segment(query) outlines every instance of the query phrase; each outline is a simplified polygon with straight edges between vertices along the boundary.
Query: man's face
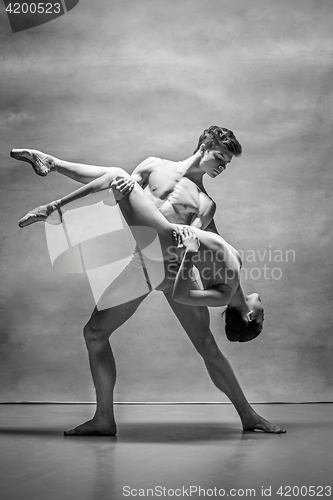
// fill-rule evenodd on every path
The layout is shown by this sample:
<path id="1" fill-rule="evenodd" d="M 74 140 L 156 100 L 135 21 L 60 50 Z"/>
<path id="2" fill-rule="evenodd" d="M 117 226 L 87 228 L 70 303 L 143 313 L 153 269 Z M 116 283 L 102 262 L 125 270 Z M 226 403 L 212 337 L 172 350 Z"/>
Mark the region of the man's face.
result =
<path id="1" fill-rule="evenodd" d="M 207 150 L 203 148 L 203 152 L 201 160 L 199 165 L 201 170 L 208 174 L 210 177 L 214 178 L 218 176 L 222 172 L 226 169 L 227 164 L 230 163 L 234 155 L 222 145 L 213 149 Z"/>

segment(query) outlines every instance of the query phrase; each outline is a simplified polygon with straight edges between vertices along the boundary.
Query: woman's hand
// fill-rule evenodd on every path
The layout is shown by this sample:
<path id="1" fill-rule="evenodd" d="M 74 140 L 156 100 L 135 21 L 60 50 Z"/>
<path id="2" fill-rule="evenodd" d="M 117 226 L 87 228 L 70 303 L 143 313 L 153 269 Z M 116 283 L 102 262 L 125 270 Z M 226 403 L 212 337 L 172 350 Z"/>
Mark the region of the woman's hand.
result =
<path id="1" fill-rule="evenodd" d="M 111 182 L 110 187 L 115 189 L 117 193 L 116 194 L 114 190 L 116 200 L 120 200 L 127 195 L 133 190 L 135 185 L 135 181 L 130 178 L 120 177 L 122 176 L 118 176 Z"/>
<path id="2" fill-rule="evenodd" d="M 188 251 L 193 252 L 198 252 L 200 244 L 199 240 L 196 235 L 192 228 L 188 226 L 184 226 L 181 230 L 182 242 Z"/>

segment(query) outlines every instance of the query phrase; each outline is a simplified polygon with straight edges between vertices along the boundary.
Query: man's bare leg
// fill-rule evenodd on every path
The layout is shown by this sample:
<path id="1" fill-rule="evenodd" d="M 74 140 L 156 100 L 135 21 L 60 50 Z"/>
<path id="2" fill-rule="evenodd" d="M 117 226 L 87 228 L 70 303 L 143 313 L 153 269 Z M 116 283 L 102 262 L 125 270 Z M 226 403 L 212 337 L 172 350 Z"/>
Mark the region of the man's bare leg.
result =
<path id="1" fill-rule="evenodd" d="M 11 152 L 11 156 L 15 159 L 30 163 L 38 175 L 45 176 L 52 172 L 57 172 L 81 183 L 86 184 L 100 177 L 109 171 L 110 167 L 102 166 L 90 165 L 79 163 L 64 161 L 53 156 L 37 150 L 23 149 L 13 149 Z"/>
<path id="2" fill-rule="evenodd" d="M 116 366 L 109 340 L 110 334 L 125 323 L 135 312 L 141 303 L 147 295 L 147 294 L 129 302 L 106 310 L 98 311 L 95 309 L 89 321 L 84 330 L 84 334 L 89 356 L 89 362 L 96 393 L 96 398 L 97 404 L 95 413 L 92 419 L 64 433 L 66 436 L 89 435 L 115 435 L 117 431 L 114 415 L 113 400 L 113 395 L 116 378 Z M 129 287 L 128 283 L 124 282 L 124 287 Z"/>
<path id="3" fill-rule="evenodd" d="M 251 431 L 260 430 L 269 433 L 274 433 L 278 434 L 286 432 L 286 431 L 271 423 L 256 413 L 247 400 L 228 361 L 218 348 L 212 333 L 209 327 L 210 321 L 208 308 L 183 305 L 172 300 L 171 294 L 165 294 L 170 305 L 197 351 L 202 357 L 211 379 L 216 387 L 227 395 L 227 396 L 233 404 L 240 417 L 244 431 Z"/>
<path id="4" fill-rule="evenodd" d="M 89 356 L 90 367 L 95 388 L 97 404 L 95 414 L 92 419 L 65 433 L 66 436 L 87 435 L 115 435 L 117 430 L 114 416 L 113 399 L 113 393 L 116 380 L 116 366 L 109 340 L 110 335 L 128 320 L 135 312 L 143 300 L 150 293 L 140 258 L 135 254 L 130 262 L 115 280 L 105 290 L 97 305 L 101 310 L 95 309 L 84 330 L 84 335 Z M 129 299 L 129 301 L 111 308 L 111 304 L 119 304 L 119 298 Z"/>

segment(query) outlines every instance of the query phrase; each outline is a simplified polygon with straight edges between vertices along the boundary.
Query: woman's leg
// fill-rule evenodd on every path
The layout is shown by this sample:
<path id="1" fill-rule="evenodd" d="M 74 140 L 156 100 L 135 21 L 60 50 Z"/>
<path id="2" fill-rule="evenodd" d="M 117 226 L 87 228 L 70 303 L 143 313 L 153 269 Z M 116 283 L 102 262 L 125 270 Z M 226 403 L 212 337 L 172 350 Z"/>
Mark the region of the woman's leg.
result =
<path id="1" fill-rule="evenodd" d="M 167 248 L 174 245 L 173 236 L 174 226 L 168 222 L 138 184 L 136 182 L 133 189 L 130 194 L 119 200 L 119 206 L 129 226 L 143 226 L 155 229 L 159 236 L 162 247 L 163 255 L 167 254 Z M 101 191 L 109 189 L 112 183 L 118 177 L 130 179 L 130 175 L 121 168 L 113 167 L 109 167 L 107 173 L 58 200 L 44 206 L 39 207 L 28 213 L 18 224 L 23 227 L 37 221 L 45 221 L 52 212 L 74 202 L 77 208 L 81 202 L 83 206 L 89 204 L 89 200 L 83 199 L 87 196 L 99 192 L 102 200 L 105 195 Z"/>
<path id="2" fill-rule="evenodd" d="M 99 166 L 77 163 L 56 159 L 56 166 L 58 173 L 59 173 L 79 182 L 86 184 L 100 177 L 106 173 L 112 167 Z"/>
<path id="3" fill-rule="evenodd" d="M 31 164 L 38 175 L 45 176 L 50 172 L 57 172 L 79 182 L 86 184 L 98 178 L 107 173 L 110 167 L 90 165 L 65 161 L 37 150 L 23 149 L 14 149 L 11 151 L 11 155 L 14 159 L 25 161 Z"/>

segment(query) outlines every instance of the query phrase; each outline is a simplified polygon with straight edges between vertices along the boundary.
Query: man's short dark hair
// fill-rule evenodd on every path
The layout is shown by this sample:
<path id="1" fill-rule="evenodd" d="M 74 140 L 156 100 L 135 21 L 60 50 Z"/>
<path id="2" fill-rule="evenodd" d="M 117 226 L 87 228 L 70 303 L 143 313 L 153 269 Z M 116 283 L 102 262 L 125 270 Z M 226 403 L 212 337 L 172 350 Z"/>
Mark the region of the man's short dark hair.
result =
<path id="1" fill-rule="evenodd" d="M 205 145 L 206 149 L 210 150 L 223 145 L 236 157 L 240 156 L 242 152 L 242 147 L 231 130 L 224 128 L 216 126 L 211 126 L 204 131 L 199 138 L 197 147 L 194 152 L 195 153 L 197 152 L 201 144 Z"/>

